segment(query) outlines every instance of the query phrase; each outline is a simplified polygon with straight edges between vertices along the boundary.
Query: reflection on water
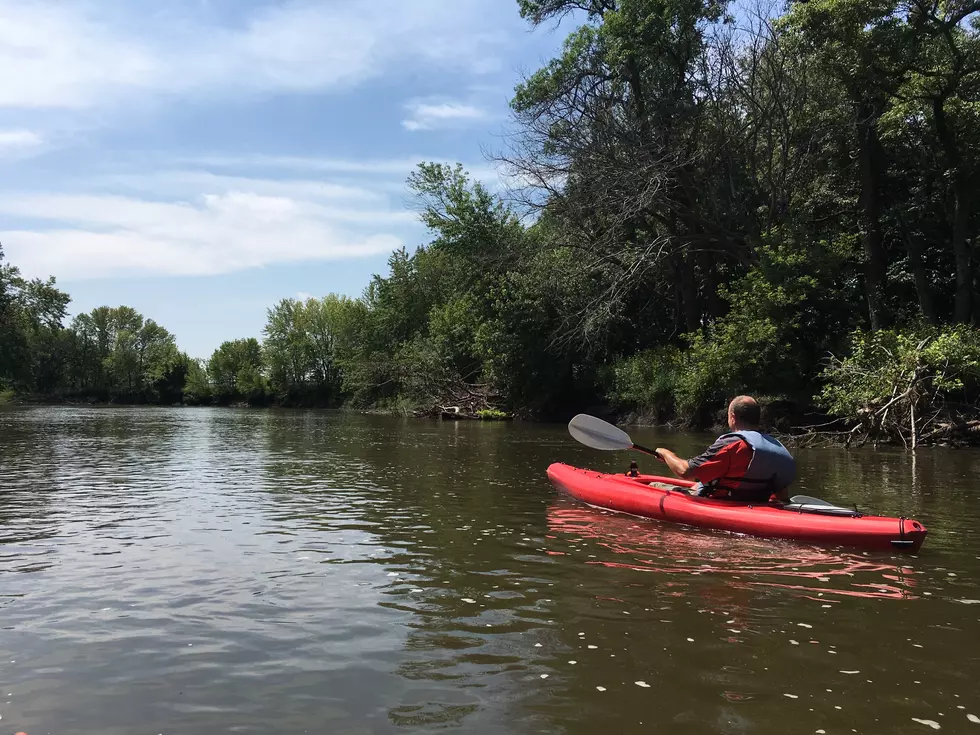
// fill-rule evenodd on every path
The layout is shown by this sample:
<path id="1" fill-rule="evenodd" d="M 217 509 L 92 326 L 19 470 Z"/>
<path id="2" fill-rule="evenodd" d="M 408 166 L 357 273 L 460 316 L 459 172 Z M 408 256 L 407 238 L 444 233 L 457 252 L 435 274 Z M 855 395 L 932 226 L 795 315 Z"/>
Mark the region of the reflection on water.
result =
<path id="1" fill-rule="evenodd" d="M 43 408 L 0 411 L 0 721 L 10 732 L 186 732 L 379 733 L 456 729 L 468 732 L 669 732 L 673 733 L 926 732 L 933 721 L 949 732 L 966 731 L 980 715 L 978 633 L 980 629 L 980 538 L 976 533 L 980 452 L 801 451 L 799 491 L 889 514 L 915 515 L 930 527 L 930 537 L 918 557 L 830 550 L 693 529 L 589 509 L 555 493 L 543 471 L 555 459 L 600 470 L 625 469 L 629 457 L 592 452 L 570 441 L 563 427 L 440 423 L 323 412 L 150 409 Z M 634 438 L 693 454 L 711 438 L 640 431 Z"/>
<path id="2" fill-rule="evenodd" d="M 798 590 L 809 596 L 840 595 L 846 596 L 913 599 L 915 569 L 879 558 L 871 561 L 867 555 L 830 551 L 806 545 L 740 536 L 736 546 L 730 534 L 649 521 L 582 506 L 566 499 L 553 504 L 548 511 L 549 528 L 556 534 L 548 537 L 574 548 L 584 539 L 593 539 L 598 547 L 628 558 L 624 560 L 590 558 L 586 563 L 677 576 L 681 578 L 704 575 L 716 575 L 730 586 L 765 585 Z M 822 587 L 815 583 L 839 582 L 843 587 Z M 556 544 L 552 555 L 569 554 Z M 794 579 L 796 584 L 779 580 Z"/>

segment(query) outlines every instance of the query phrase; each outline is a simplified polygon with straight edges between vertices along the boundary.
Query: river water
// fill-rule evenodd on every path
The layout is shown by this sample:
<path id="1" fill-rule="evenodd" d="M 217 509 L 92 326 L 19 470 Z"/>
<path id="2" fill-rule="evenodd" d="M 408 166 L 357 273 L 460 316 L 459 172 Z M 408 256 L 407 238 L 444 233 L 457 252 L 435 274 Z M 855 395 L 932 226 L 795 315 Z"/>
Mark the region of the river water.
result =
<path id="1" fill-rule="evenodd" d="M 793 491 L 923 521 L 931 533 L 917 557 L 824 549 L 691 529 L 593 510 L 556 494 L 544 473 L 550 461 L 625 471 L 631 456 L 595 452 L 572 442 L 563 426 L 429 422 L 337 413 L 155 408 L 37 408 L 0 410 L 0 732 L 211 735 L 215 733 L 390 733 L 456 730 L 468 733 L 877 733 L 980 732 L 980 453 L 972 451 L 799 450 L 800 477 Z M 631 429 L 634 440 L 693 454 L 712 438 Z M 641 470 L 660 469 L 640 455 Z"/>

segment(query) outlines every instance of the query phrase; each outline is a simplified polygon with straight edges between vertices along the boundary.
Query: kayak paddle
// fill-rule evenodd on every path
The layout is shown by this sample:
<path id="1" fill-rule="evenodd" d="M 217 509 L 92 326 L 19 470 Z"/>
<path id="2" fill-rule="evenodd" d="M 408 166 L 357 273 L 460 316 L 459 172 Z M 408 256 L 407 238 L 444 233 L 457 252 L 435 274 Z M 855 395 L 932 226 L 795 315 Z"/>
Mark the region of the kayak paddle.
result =
<path id="1" fill-rule="evenodd" d="M 655 451 L 634 443 L 626 432 L 611 424 L 595 417 L 585 414 L 578 414 L 570 421 L 568 426 L 569 432 L 573 438 L 585 445 L 598 450 L 636 450 L 646 454 L 654 456 L 663 461 L 662 457 Z"/>

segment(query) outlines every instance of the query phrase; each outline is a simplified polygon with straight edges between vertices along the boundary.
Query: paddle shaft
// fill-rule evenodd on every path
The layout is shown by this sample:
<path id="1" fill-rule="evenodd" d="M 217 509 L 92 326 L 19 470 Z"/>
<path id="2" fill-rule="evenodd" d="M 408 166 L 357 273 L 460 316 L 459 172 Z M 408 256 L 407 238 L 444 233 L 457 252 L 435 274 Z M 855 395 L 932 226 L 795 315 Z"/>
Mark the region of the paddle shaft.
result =
<path id="1" fill-rule="evenodd" d="M 638 451 L 649 455 L 654 456 L 660 461 L 664 461 L 663 457 L 656 451 L 647 448 L 637 444 L 633 443 L 631 448 Z"/>

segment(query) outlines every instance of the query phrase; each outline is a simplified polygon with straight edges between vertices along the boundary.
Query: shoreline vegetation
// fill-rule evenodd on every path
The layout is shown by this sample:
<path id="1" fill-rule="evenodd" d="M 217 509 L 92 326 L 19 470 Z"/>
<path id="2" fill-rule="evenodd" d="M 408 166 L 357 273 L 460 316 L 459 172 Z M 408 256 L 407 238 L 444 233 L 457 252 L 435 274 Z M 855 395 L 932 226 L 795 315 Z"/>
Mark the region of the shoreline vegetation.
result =
<path id="1" fill-rule="evenodd" d="M 0 396 L 59 401 L 348 408 L 450 418 L 565 420 L 580 411 L 681 428 L 709 428 L 737 392 L 762 396 L 770 426 L 804 444 L 886 443 L 902 447 L 980 444 L 980 263 L 975 251 L 980 213 L 980 14 L 974 6 L 846 0 L 813 0 L 784 7 L 675 0 L 519 0 L 517 11 L 533 26 L 546 26 L 576 10 L 580 25 L 570 32 L 560 54 L 517 84 L 511 103 L 513 130 L 495 159 L 516 183 L 507 192 L 493 193 L 456 166 L 422 163 L 406 181 L 431 240 L 413 251 L 397 250 L 359 298 L 284 299 L 270 309 L 263 335 L 225 342 L 205 361 L 179 351 L 174 334 L 129 307 L 102 307 L 64 323 L 70 298 L 52 280 L 27 280 L 0 256 Z"/>

